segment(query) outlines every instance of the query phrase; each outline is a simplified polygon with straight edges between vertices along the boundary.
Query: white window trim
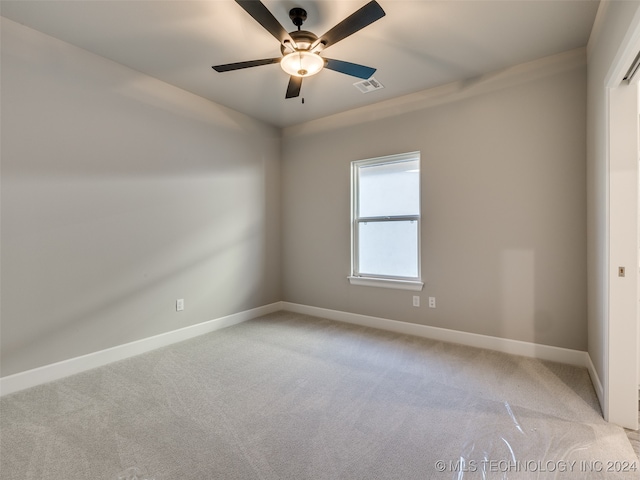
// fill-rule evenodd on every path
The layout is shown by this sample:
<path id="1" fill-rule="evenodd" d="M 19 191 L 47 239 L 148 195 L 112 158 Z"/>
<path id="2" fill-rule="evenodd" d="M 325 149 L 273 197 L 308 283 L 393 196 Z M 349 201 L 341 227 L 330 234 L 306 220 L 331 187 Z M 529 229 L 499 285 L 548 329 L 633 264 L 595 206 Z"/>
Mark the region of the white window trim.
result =
<path id="1" fill-rule="evenodd" d="M 366 286 L 416 291 L 420 291 L 423 289 L 424 283 L 420 281 L 401 280 L 378 277 L 349 276 L 348 279 L 351 285 Z"/>
<path id="2" fill-rule="evenodd" d="M 421 266 L 421 213 L 417 217 L 418 227 L 418 245 L 417 260 L 418 274 L 417 278 L 404 278 L 368 275 L 359 275 L 354 272 L 358 272 L 356 250 L 357 234 L 356 227 L 357 223 L 358 203 L 356 196 L 356 189 L 352 186 L 357 185 L 358 175 L 358 168 L 364 165 L 372 165 L 385 163 L 400 162 L 418 159 L 420 162 L 420 151 L 406 153 L 386 156 L 352 162 L 351 167 L 351 268 L 352 273 L 348 278 L 351 285 L 367 286 L 387 288 L 417 291 L 422 291 L 424 284 L 422 281 Z M 420 196 L 423 191 L 420 185 Z"/>

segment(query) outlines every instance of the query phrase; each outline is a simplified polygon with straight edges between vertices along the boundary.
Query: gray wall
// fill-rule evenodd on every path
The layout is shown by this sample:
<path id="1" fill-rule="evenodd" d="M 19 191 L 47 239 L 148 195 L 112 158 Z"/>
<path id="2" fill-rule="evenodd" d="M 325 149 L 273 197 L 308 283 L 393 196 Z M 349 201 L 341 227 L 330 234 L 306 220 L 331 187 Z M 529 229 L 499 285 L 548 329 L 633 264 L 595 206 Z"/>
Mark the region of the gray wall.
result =
<path id="1" fill-rule="evenodd" d="M 529 71 L 526 79 L 498 88 L 474 90 L 474 81 L 461 84 L 464 95 L 439 94 L 428 109 L 401 102 L 381 117 L 356 112 L 281 131 L 2 18 L 1 327 L 2 376 L 85 354 L 280 300 L 568 348 L 586 350 L 585 142 L 585 63 L 548 75 Z M 349 165 L 352 160 L 415 150 L 422 151 L 423 205 L 423 276 L 426 283 L 420 308 L 412 308 L 412 292 L 349 285 Z M 175 313 L 175 299 L 185 297 L 186 311 Z M 427 296 L 437 296 L 438 309 L 426 309 Z"/>
<path id="2" fill-rule="evenodd" d="M 1 95 L 2 106 L 1 249 L 1 375 L 4 376 L 223 316 L 280 300 L 280 132 L 240 114 L 2 18 Z M 175 313 L 175 299 L 185 298 L 186 311 Z"/>
<path id="3" fill-rule="evenodd" d="M 549 75 L 537 74 L 534 68 L 525 79 L 508 86 L 459 95 L 442 93 L 428 108 L 399 107 L 394 115 L 353 114 L 286 130 L 283 139 L 282 187 L 283 217 L 283 297 L 285 301 L 463 331 L 580 350 L 587 349 L 586 312 L 586 149 L 586 70 L 583 50 L 578 66 Z M 422 270 L 425 283 L 420 309 L 412 307 L 413 292 L 348 285 L 350 262 L 350 161 L 416 150 L 422 151 Z M 428 296 L 437 297 L 437 309 L 426 308 Z M 473 82 L 449 90 L 473 90 Z"/>

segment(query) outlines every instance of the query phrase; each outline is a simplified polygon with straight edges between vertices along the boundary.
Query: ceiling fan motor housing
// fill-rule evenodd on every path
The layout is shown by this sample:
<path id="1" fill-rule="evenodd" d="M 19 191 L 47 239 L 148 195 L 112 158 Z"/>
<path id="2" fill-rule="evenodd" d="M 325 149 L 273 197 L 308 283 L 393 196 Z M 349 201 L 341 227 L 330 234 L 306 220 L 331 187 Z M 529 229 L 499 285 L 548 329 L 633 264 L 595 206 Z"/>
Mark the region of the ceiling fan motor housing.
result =
<path id="1" fill-rule="evenodd" d="M 308 50 L 311 46 L 318 38 L 316 35 L 311 32 L 302 30 L 294 31 L 289 33 L 296 45 L 296 50 Z M 287 54 L 287 48 L 285 45 L 281 45 L 281 50 L 282 54 Z"/>

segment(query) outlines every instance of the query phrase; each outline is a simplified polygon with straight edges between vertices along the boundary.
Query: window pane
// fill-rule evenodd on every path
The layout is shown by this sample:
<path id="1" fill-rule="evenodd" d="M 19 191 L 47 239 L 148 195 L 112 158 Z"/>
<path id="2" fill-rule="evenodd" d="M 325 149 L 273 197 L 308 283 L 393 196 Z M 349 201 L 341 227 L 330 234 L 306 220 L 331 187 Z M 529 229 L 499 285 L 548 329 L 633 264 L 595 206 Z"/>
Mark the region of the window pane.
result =
<path id="1" fill-rule="evenodd" d="M 417 268 L 418 264 L 418 221 L 385 221 L 383 222 L 373 222 L 359 223 L 359 274 L 367 274 L 418 278 Z"/>
<path id="2" fill-rule="evenodd" d="M 364 165 L 359 167 L 359 193 L 358 201 L 360 217 L 408 215 L 419 215 L 419 186 L 420 176 L 418 160 L 407 161 L 377 165 Z"/>

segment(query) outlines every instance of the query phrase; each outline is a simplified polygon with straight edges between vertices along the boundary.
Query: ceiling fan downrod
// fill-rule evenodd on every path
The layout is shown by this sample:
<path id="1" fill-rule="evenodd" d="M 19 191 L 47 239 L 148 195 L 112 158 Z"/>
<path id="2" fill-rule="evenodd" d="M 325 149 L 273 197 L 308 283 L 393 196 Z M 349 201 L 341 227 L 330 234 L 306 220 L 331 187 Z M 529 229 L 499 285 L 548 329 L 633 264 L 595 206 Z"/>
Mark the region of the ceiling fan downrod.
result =
<path id="1" fill-rule="evenodd" d="M 289 16 L 293 23 L 298 29 L 298 32 L 301 28 L 302 24 L 306 21 L 307 17 L 307 12 L 303 8 L 295 7 L 290 10 Z"/>

